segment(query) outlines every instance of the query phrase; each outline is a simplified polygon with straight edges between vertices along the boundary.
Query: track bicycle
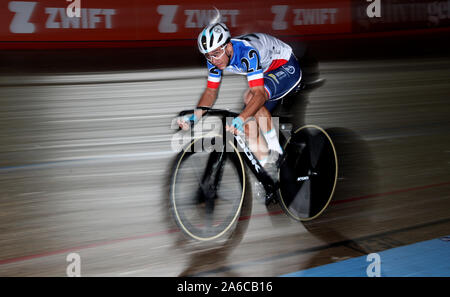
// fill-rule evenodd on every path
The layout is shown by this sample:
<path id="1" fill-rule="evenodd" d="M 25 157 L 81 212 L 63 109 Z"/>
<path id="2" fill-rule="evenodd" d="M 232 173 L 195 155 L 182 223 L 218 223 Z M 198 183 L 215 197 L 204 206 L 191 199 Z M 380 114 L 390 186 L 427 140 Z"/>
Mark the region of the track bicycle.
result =
<path id="1" fill-rule="evenodd" d="M 235 135 L 224 129 L 238 113 L 227 110 L 200 107 L 205 113 L 202 117 L 217 116 L 221 122 L 220 133 L 192 138 L 175 159 L 170 180 L 169 193 L 171 211 L 175 221 L 185 235 L 199 241 L 211 241 L 232 233 L 238 222 L 244 200 L 251 194 L 247 167 L 262 184 L 266 193 L 265 204 L 279 203 L 285 214 L 297 221 L 306 221 L 314 219 L 321 215 L 332 199 L 337 182 L 338 166 L 337 154 L 332 140 L 325 130 L 315 125 L 307 125 L 294 129 L 288 117 L 280 117 L 279 128 L 280 143 L 284 152 L 278 163 L 278 181 L 274 181 L 266 172 L 250 149 L 244 135 Z M 180 117 L 194 112 L 194 110 L 185 110 L 179 113 Z"/>

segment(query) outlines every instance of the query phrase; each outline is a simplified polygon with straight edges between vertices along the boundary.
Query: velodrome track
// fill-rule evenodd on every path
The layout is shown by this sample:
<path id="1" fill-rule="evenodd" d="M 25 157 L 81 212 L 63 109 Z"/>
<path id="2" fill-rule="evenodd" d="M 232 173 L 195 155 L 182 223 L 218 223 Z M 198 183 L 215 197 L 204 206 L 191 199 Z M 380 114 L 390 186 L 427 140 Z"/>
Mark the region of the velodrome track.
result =
<path id="1" fill-rule="evenodd" d="M 448 102 L 450 91 L 450 59 L 445 57 L 376 60 L 330 61 L 320 63 L 321 76 L 327 80 L 325 85 L 307 94 L 307 103 L 303 114 L 304 122 L 328 128 L 336 143 L 341 168 L 334 201 L 319 219 L 303 224 L 294 222 L 284 215 L 277 205 L 268 209 L 255 198 L 239 223 L 237 236 L 225 245 L 210 248 L 187 241 L 173 223 L 166 210 L 168 169 L 176 153 L 170 147 L 175 130 L 169 126 L 178 111 L 193 107 L 205 84 L 205 70 L 200 68 L 184 68 L 179 71 L 169 70 L 106 71 L 93 73 L 10 74 L 3 71 L 0 80 L 0 276 L 66 276 L 67 254 L 78 253 L 81 257 L 81 275 L 89 276 L 275 276 L 434 238 L 450 234 L 450 109 Z M 225 76 L 216 107 L 239 110 L 246 83 L 242 76 Z"/>

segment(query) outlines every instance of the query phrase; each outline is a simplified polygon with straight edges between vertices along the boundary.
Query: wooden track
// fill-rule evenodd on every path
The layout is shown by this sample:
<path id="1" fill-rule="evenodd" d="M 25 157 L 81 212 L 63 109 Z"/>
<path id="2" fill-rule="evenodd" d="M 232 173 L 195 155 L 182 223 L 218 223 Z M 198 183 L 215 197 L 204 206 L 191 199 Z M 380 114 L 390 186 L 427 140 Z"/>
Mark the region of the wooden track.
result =
<path id="1" fill-rule="evenodd" d="M 336 142 L 340 166 L 340 173 L 334 201 L 319 219 L 303 224 L 290 221 L 276 205 L 268 209 L 255 198 L 246 207 L 234 238 L 220 246 L 203 246 L 186 240 L 175 226 L 167 212 L 167 179 L 170 162 L 176 154 L 171 149 L 171 121 L 178 111 L 193 107 L 206 83 L 202 72 L 194 69 L 184 78 L 154 80 L 158 72 L 134 72 L 64 75 L 10 76 L 5 72 L 0 78 L 0 276 L 66 276 L 66 256 L 74 251 L 81 256 L 81 275 L 87 276 L 274 276 L 450 234 L 450 117 L 449 96 L 450 58 L 415 59 L 342 62 L 328 62 L 320 65 L 322 75 L 327 81 L 324 86 L 306 95 L 304 107 L 299 116 L 303 122 L 324 126 Z M 216 107 L 239 110 L 246 83 L 240 76 L 225 76 Z"/>

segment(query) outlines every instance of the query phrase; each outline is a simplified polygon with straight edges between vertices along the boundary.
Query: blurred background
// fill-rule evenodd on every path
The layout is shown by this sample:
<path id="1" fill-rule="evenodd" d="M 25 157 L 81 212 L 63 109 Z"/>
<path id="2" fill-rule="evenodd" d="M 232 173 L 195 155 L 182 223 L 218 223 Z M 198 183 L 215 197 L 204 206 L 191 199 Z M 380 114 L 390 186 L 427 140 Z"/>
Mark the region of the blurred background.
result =
<path id="1" fill-rule="evenodd" d="M 81 276 L 276 276 L 443 236 L 450 234 L 450 110 L 448 102 L 450 91 L 450 2 L 425 0 L 325 0 L 222 2 L 202 1 L 146 1 L 86 0 L 67 2 L 63 0 L 17 1 L 5 0 L 0 6 L 0 276 L 66 276 L 70 252 L 81 255 Z M 299 117 L 302 122 L 325 127 L 336 143 L 340 168 L 335 196 L 330 206 L 318 219 L 305 223 L 293 222 L 277 206 L 266 207 L 256 198 L 248 202 L 234 237 L 221 245 L 205 246 L 187 240 L 176 227 L 167 210 L 168 178 L 175 153 L 170 146 L 175 131 L 170 125 L 179 111 L 194 107 L 206 84 L 205 59 L 197 51 L 196 36 L 216 15 L 215 6 L 234 36 L 254 32 L 268 33 L 290 44 L 299 58 L 305 57 L 304 72 L 318 74 L 327 81 L 323 86 L 305 94 Z M 247 83 L 241 76 L 225 75 L 215 107 L 240 111 Z M 70 16 L 80 4 L 79 16 Z"/>

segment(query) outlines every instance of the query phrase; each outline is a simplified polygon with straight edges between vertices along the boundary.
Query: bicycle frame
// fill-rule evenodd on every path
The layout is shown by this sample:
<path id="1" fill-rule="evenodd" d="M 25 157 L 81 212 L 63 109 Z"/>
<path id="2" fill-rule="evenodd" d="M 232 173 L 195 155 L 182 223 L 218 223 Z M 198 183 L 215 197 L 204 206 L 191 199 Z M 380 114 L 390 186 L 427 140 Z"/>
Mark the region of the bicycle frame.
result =
<path id="1" fill-rule="evenodd" d="M 279 182 L 274 182 L 264 169 L 254 154 L 250 149 L 245 140 L 245 136 L 243 134 L 239 134 L 235 135 L 230 132 L 225 130 L 227 118 L 234 118 L 238 116 L 238 114 L 227 110 L 217 109 L 212 109 L 208 107 L 200 107 L 196 109 L 200 109 L 206 111 L 204 115 L 216 116 L 220 116 L 222 121 L 223 135 L 233 135 L 235 143 L 234 143 L 237 147 L 241 149 L 239 152 L 245 162 L 254 174 L 257 179 L 261 182 L 264 187 L 266 191 L 266 195 L 273 196 L 279 188 Z M 179 116 L 183 116 L 194 112 L 194 110 L 185 110 L 181 112 L 180 111 Z M 205 173 L 208 174 L 214 174 L 212 166 L 207 167 Z M 219 161 L 219 160 L 209 160 L 208 164 L 218 164 L 215 162 Z M 220 158 L 220 162 L 222 166 L 223 158 Z M 222 139 L 230 139 L 229 137 L 225 137 Z M 226 144 L 224 142 L 224 147 Z"/>

